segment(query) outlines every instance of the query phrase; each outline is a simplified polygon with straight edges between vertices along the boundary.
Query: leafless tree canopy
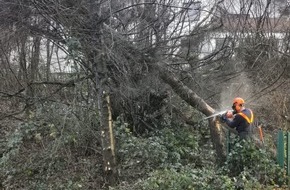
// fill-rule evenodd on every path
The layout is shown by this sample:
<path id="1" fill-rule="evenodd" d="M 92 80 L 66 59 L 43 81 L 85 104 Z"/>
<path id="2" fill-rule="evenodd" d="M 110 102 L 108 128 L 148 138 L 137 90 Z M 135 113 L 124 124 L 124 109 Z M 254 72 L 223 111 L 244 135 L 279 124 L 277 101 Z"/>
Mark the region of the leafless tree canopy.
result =
<path id="1" fill-rule="evenodd" d="M 0 26 L 1 30 L 0 41 L 0 120 L 15 119 L 25 121 L 42 106 L 54 103 L 86 109 L 81 113 L 77 111 L 73 114 L 78 118 L 87 117 L 87 125 L 98 127 L 99 140 L 103 148 L 104 170 L 111 184 L 116 178 L 114 145 L 114 136 L 110 123 L 119 119 L 129 124 L 134 134 L 139 135 L 157 129 L 170 118 L 172 121 L 189 124 L 196 126 L 200 118 L 231 106 L 232 99 L 237 96 L 245 97 L 248 106 L 253 108 L 259 121 L 265 123 L 272 129 L 278 125 L 285 129 L 289 124 L 290 110 L 289 71 L 289 5 L 283 0 L 263 1 L 251 0 L 243 1 L 150 0 L 0 0 Z M 217 121 L 209 121 L 212 141 L 219 157 L 224 160 L 224 131 Z"/>

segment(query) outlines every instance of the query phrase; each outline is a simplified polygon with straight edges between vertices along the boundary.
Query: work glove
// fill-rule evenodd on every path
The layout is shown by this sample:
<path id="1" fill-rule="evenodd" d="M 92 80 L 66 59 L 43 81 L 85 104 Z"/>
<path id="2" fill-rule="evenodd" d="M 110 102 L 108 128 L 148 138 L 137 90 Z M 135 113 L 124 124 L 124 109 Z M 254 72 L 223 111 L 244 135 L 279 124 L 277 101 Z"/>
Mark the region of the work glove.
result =
<path id="1" fill-rule="evenodd" d="M 221 122 L 225 123 L 227 120 L 227 118 L 226 113 L 224 114 L 220 114 L 219 117 Z"/>
<path id="2" fill-rule="evenodd" d="M 233 111 L 227 111 L 225 115 L 226 115 L 226 118 L 233 118 Z"/>

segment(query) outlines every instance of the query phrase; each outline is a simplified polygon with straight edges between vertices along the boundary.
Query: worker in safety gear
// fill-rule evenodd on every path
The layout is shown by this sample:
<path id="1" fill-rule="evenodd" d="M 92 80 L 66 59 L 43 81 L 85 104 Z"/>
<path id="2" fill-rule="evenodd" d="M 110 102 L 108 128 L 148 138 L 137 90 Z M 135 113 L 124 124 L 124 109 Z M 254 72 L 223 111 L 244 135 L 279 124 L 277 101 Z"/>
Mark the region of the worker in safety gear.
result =
<path id="1" fill-rule="evenodd" d="M 226 113 L 220 116 L 221 121 L 226 123 L 229 127 L 234 128 L 236 129 L 241 139 L 248 139 L 248 138 L 250 135 L 250 131 L 251 123 L 253 123 L 254 117 L 252 110 L 244 107 L 245 102 L 242 98 L 238 97 L 236 98 L 234 98 L 232 107 L 233 111 L 229 111 Z"/>

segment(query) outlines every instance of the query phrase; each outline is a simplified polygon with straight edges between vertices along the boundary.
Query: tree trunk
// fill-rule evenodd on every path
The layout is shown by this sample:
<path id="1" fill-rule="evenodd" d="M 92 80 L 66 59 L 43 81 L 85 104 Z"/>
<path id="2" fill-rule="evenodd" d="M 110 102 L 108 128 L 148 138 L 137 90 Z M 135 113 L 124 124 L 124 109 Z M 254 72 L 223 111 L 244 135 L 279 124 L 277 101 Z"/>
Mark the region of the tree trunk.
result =
<path id="1" fill-rule="evenodd" d="M 23 81 L 25 81 L 26 84 L 27 82 L 27 77 L 28 79 L 27 73 L 28 75 L 27 71 L 27 67 L 26 54 L 26 42 L 27 38 L 26 36 L 22 38 L 19 43 L 19 67 L 18 78 Z"/>
<path id="2" fill-rule="evenodd" d="M 47 56 L 46 65 L 46 69 L 45 73 L 46 77 L 45 75 L 47 81 L 51 80 L 50 79 L 50 72 L 52 71 L 50 71 L 52 56 L 54 48 L 54 46 L 53 42 L 51 46 L 51 40 L 47 39 L 46 44 L 46 52 Z"/>
<path id="3" fill-rule="evenodd" d="M 115 185 L 117 182 L 117 171 L 116 167 L 115 148 L 114 136 L 113 132 L 112 117 L 110 97 L 110 89 L 108 83 L 108 78 L 106 64 L 105 55 L 101 54 L 99 59 L 94 59 L 95 67 L 95 78 L 97 93 L 98 109 L 98 113 L 100 121 L 101 138 L 101 142 L 103 159 L 103 169 L 108 185 Z"/>
<path id="4" fill-rule="evenodd" d="M 39 65 L 40 59 L 40 48 L 41 38 L 39 37 L 35 37 L 33 43 L 34 41 L 32 51 L 31 64 L 29 76 L 29 83 L 33 83 L 36 79 L 38 72 Z M 29 93 L 28 91 L 29 97 L 34 98 L 35 94 L 34 90 L 35 90 L 31 85 L 31 84 L 28 85 Z"/>
<path id="5" fill-rule="evenodd" d="M 35 87 L 32 86 L 32 84 L 36 79 L 38 73 L 40 58 L 40 49 L 41 37 L 37 37 L 39 36 L 35 37 L 33 41 L 33 45 L 31 57 L 31 61 L 30 68 L 27 80 L 27 85 L 26 94 L 27 96 L 26 109 L 25 111 L 27 116 L 29 116 L 31 111 L 34 109 Z"/>
<path id="6" fill-rule="evenodd" d="M 161 66 L 156 66 L 156 69 L 158 69 L 160 78 L 166 83 L 171 86 L 174 92 L 178 95 L 185 101 L 189 104 L 194 107 L 199 111 L 208 116 L 212 115 L 215 111 L 212 107 L 211 107 L 200 97 L 193 91 L 190 89 L 184 84 L 176 77 L 175 77 L 173 73 L 172 73 L 167 70 L 161 68 Z M 210 133 L 212 142 L 217 154 L 217 162 L 221 162 L 225 161 L 226 157 L 225 152 L 225 136 L 223 132 L 222 127 L 218 120 L 214 119 L 210 119 L 209 122 Z"/>

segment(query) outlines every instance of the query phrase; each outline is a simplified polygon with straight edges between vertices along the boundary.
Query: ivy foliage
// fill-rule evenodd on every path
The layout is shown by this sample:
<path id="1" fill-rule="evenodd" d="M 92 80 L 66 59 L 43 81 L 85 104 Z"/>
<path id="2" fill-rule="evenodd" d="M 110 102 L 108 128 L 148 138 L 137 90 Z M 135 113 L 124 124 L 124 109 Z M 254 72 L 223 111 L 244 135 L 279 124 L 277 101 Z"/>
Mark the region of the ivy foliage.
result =
<path id="1" fill-rule="evenodd" d="M 127 125 L 117 122 L 116 125 L 117 131 L 116 135 L 117 139 L 117 151 L 119 166 L 120 164 L 121 177 L 132 179 L 147 176 L 148 173 L 156 169 L 169 168 L 173 168 L 177 169 L 186 164 L 200 165 L 201 160 L 198 154 L 199 149 L 198 140 L 193 134 L 188 132 L 188 129 L 184 128 L 175 129 L 166 127 L 162 129 L 149 134 L 149 135 L 142 137 L 138 137 L 134 136 Z"/>
<path id="2" fill-rule="evenodd" d="M 231 179 L 227 176 L 218 175 L 213 169 L 201 168 L 197 169 L 189 165 L 184 167 L 178 171 L 174 169 L 166 169 L 153 172 L 148 179 L 143 182 L 142 189 L 150 190 L 157 189 L 163 190 L 172 189 L 182 189 L 186 190 L 199 189 L 209 190 L 218 188 L 223 189 L 227 189 L 233 187 L 233 183 Z"/>
<path id="3" fill-rule="evenodd" d="M 277 165 L 275 161 L 271 156 L 266 148 L 257 148 L 253 142 L 236 139 L 235 140 L 232 145 L 232 148 L 228 156 L 228 158 L 223 168 L 229 176 L 234 177 L 241 175 L 243 175 L 243 179 L 256 181 L 262 184 L 273 185 L 277 184 L 282 185 L 286 183 L 286 178 L 285 174 L 281 168 Z"/>
<path id="4" fill-rule="evenodd" d="M 287 177 L 283 171 L 276 163 L 270 152 L 265 148 L 257 148 L 253 142 L 235 139 L 231 146 L 231 150 L 225 163 L 221 166 L 209 164 L 208 160 L 212 160 L 215 155 L 210 153 L 211 149 L 206 150 L 209 146 L 200 146 L 199 142 L 202 138 L 199 134 L 191 135 L 195 133 L 188 128 L 164 128 L 146 138 L 134 136 L 125 125 L 119 125 L 118 135 L 119 145 L 118 149 L 119 161 L 121 168 L 121 179 L 126 179 L 130 178 L 132 181 L 127 181 L 112 189 L 130 189 L 135 190 L 139 189 L 148 190 L 154 189 L 162 190 L 181 189 L 185 190 L 202 189 L 208 190 L 215 189 L 271 189 L 285 186 Z M 203 155 L 203 151 L 208 153 Z"/>
<path id="5" fill-rule="evenodd" d="M 116 151 L 119 175 L 119 185 L 111 188 L 113 190 L 149 190 L 154 189 L 167 190 L 180 189 L 184 190 L 201 189 L 207 190 L 214 189 L 272 189 L 286 184 L 287 178 L 285 173 L 275 162 L 275 158 L 271 157 L 267 148 L 258 148 L 251 142 L 240 141 L 236 139 L 233 143 L 226 162 L 222 166 L 214 164 L 215 155 L 211 143 L 208 139 L 209 130 L 202 131 L 186 126 L 182 126 L 169 122 L 144 135 L 137 135 L 132 133 L 132 127 L 118 119 L 114 124 L 116 140 Z M 3 153 L 0 160 L 1 168 L 1 173 L 0 177 L 3 188 L 18 189 L 21 185 L 28 189 L 102 189 L 102 167 L 101 147 L 97 143 L 97 121 L 91 129 L 91 120 L 95 115 L 88 116 L 83 120 L 78 120 L 71 114 L 69 109 L 58 108 L 51 104 L 50 107 L 56 111 L 42 110 L 36 114 L 35 119 L 21 124 L 6 139 Z M 36 118 L 46 118 L 39 113 L 47 113 L 53 113 L 46 117 L 50 120 L 36 120 Z M 79 108 L 78 113 L 86 113 Z"/>
<path id="6" fill-rule="evenodd" d="M 40 109 L 34 111 L 29 120 L 22 122 L 6 136 L 4 142 L 1 141 L 1 149 L 0 166 L 0 188 L 13 189 L 98 189 L 100 184 L 101 178 L 97 178 L 94 183 L 90 183 L 92 177 L 101 170 L 101 160 L 96 152 L 99 152 L 96 139 L 96 133 L 97 129 L 94 122 L 98 122 L 94 114 L 87 114 L 80 120 L 74 116 L 74 112 L 78 112 L 79 116 L 86 111 L 80 109 L 57 105 L 52 103 Z M 94 118 L 93 122 L 90 118 Z"/>

